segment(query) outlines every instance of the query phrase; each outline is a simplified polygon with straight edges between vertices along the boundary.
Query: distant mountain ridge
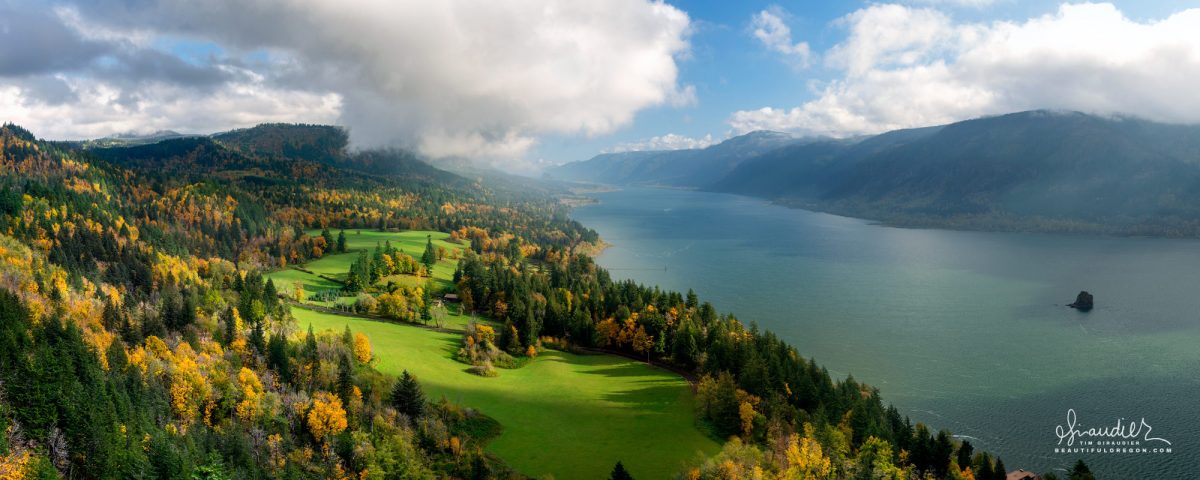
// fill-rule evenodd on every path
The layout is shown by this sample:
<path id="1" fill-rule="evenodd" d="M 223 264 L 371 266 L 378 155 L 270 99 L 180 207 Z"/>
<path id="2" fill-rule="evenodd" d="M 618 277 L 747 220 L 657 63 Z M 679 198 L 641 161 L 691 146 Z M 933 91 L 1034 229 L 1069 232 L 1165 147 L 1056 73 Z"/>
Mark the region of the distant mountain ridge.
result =
<path id="1" fill-rule="evenodd" d="M 85 146 L 91 148 L 96 148 L 120 146 L 132 146 L 149 144 L 172 139 L 198 137 L 203 135 L 181 133 L 171 130 L 161 130 L 146 134 L 141 134 L 133 132 L 129 132 L 117 134 L 102 138 L 80 142 Z"/>
<path id="2" fill-rule="evenodd" d="M 129 168 L 155 170 L 171 176 L 199 182 L 208 178 L 216 178 L 260 184 L 301 184 L 307 181 L 318 182 L 342 178 L 344 182 L 357 181 L 373 182 L 372 177 L 386 181 L 398 181 L 409 186 L 445 185 L 468 189 L 476 182 L 431 166 L 413 152 L 400 149 L 350 150 L 347 132 L 340 127 L 323 125 L 285 124 L 263 124 L 254 127 L 201 136 L 181 136 L 150 142 L 116 143 L 78 142 L 92 156 Z"/>
<path id="3" fill-rule="evenodd" d="M 854 140 L 814 139 L 794 140 L 745 157 L 706 158 L 704 165 L 732 165 L 714 177 L 688 171 L 685 163 L 671 176 L 635 169 L 650 162 L 626 164 L 621 177 L 600 174 L 590 179 L 599 183 L 640 183 L 613 179 L 665 179 L 662 184 L 761 197 L 789 205 L 905 225 L 996 230 L 1026 230 L 1200 237 L 1200 126 L 1166 124 L 1125 117 L 1104 117 L 1074 112 L 1030 111 L 963 121 L 947 125 L 894 131 Z M 605 173 L 605 156 L 596 156 L 585 168 L 564 166 L 552 174 L 571 173 L 578 179 L 591 172 Z M 684 158 L 704 158 L 703 149 L 673 153 Z M 722 143 L 704 150 L 721 151 Z"/>
<path id="4" fill-rule="evenodd" d="M 769 131 L 757 131 L 726 140 L 718 144 L 699 149 L 636 151 L 602 154 L 585 161 L 566 164 L 547 172 L 550 178 L 612 184 L 644 183 L 677 186 L 692 186 L 705 185 L 716 181 L 733 170 L 740 162 L 801 140 L 789 134 Z"/>

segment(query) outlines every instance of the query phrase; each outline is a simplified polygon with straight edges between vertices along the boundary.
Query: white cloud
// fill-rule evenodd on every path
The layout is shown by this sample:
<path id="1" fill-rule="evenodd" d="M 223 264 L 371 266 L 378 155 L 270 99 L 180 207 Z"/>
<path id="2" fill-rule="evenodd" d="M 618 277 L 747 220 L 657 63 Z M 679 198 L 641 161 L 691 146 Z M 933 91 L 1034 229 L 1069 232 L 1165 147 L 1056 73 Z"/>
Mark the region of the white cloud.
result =
<path id="1" fill-rule="evenodd" d="M 613 153 L 635 151 L 646 151 L 692 149 L 701 149 L 719 142 L 713 138 L 710 133 L 700 138 L 695 138 L 672 133 L 653 137 L 648 139 L 619 144 L 603 153 Z"/>
<path id="2" fill-rule="evenodd" d="M 915 0 L 915 3 L 919 3 L 931 5 L 941 5 L 957 7 L 982 8 L 990 6 L 997 2 L 994 0 Z"/>
<path id="3" fill-rule="evenodd" d="M 80 101 L 56 106 L 59 119 L 50 121 L 36 111 L 43 108 L 21 90 L 7 89 L 5 107 L 22 103 L 28 110 L 23 118 L 11 118 L 48 137 L 53 131 L 72 136 L 128 130 L 128 125 L 144 121 L 160 128 L 184 129 L 200 123 L 222 123 L 224 129 L 263 119 L 345 123 L 357 144 L 400 144 L 414 146 L 429 154 L 512 158 L 524 155 L 542 134 L 593 135 L 606 134 L 629 124 L 639 110 L 660 105 L 686 105 L 695 102 L 694 88 L 678 85 L 677 58 L 687 53 L 690 20 L 685 13 L 658 0 L 619 0 L 583 3 L 573 0 L 514 0 L 505 2 L 390 0 L 367 0 L 350 5 L 328 0 L 209 0 L 163 0 L 149 3 L 129 0 L 94 0 L 58 8 L 56 14 L 88 40 L 115 42 L 128 51 L 172 39 L 214 44 L 231 57 L 211 60 L 221 66 L 247 70 L 202 94 L 164 80 L 151 85 L 130 86 L 68 71 L 62 72 L 84 88 Z M 73 116 L 89 116 L 87 126 L 55 124 Z M 142 100 L 133 110 L 122 100 L 133 94 Z M 87 90 L 120 90 L 107 95 L 89 95 Z M 290 119 L 283 115 L 289 107 L 297 114 Z"/>
<path id="4" fill-rule="evenodd" d="M 27 88 L 14 85 L 0 85 L 0 111 L 5 122 L 12 122 L 26 127 L 41 138 L 72 140 L 98 138 L 118 133 L 145 133 L 170 129 L 188 133 L 205 133 L 269 122 L 290 122 L 335 123 L 341 111 L 341 97 L 333 93 L 318 94 L 299 90 L 276 89 L 255 81 L 227 83 L 213 91 L 198 92 L 188 88 L 159 82 L 143 86 L 136 92 L 126 91 L 121 85 L 90 79 L 59 77 L 70 89 L 74 99 L 69 102 L 48 102 L 33 97 Z"/>
<path id="5" fill-rule="evenodd" d="M 807 65 L 810 57 L 810 46 L 805 42 L 793 43 L 790 29 L 783 21 L 784 13 L 780 8 L 775 7 L 771 9 L 763 10 L 754 15 L 751 20 L 752 34 L 770 50 L 780 53 L 796 61 L 802 66 Z"/>
<path id="6" fill-rule="evenodd" d="M 815 99 L 793 108 L 765 108 L 734 112 L 728 121 L 735 132 L 769 129 L 841 136 L 944 123 L 991 114 L 1041 108 L 1129 114 L 1160 121 L 1190 123 L 1200 122 L 1200 98 L 1195 89 L 1200 79 L 1200 9 L 1184 10 L 1161 20 L 1145 22 L 1130 20 L 1111 4 L 1062 5 L 1056 12 L 1019 22 L 958 23 L 938 10 L 897 5 L 873 5 L 840 19 L 849 36 L 825 54 L 826 66 L 842 73 L 839 78 L 815 86 Z"/>

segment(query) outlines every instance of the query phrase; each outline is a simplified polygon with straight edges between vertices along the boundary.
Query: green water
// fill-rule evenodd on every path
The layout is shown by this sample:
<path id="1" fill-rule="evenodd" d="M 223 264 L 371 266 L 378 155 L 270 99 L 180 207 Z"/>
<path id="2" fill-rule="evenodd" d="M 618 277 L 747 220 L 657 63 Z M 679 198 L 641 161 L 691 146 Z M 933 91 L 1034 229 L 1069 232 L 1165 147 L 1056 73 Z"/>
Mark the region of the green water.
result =
<path id="1" fill-rule="evenodd" d="M 684 291 L 690 287 L 721 310 L 774 331 L 839 376 L 849 375 L 879 387 L 885 398 L 915 420 L 950 430 L 979 447 L 1000 455 L 1009 469 L 1047 470 L 1065 468 L 1081 457 L 1107 478 L 1188 478 L 1200 468 L 1200 413 L 1200 241 L 970 232 L 889 228 L 859 220 L 780 207 L 747 197 L 677 190 L 633 188 L 595 195 L 601 203 L 577 209 L 572 215 L 614 245 L 597 259 L 617 277 Z M 1151 424 L 1154 436 L 1169 440 L 1172 453 L 1055 453 L 1057 425 L 1066 427 L 1067 409 L 1075 409 L 1080 428 L 1110 426 L 1120 418 Z M 1087 314 L 1065 307 L 1081 289 L 1095 294 L 1097 307 Z M 1168 447 L 1161 442 L 1141 442 L 1143 447 Z"/>

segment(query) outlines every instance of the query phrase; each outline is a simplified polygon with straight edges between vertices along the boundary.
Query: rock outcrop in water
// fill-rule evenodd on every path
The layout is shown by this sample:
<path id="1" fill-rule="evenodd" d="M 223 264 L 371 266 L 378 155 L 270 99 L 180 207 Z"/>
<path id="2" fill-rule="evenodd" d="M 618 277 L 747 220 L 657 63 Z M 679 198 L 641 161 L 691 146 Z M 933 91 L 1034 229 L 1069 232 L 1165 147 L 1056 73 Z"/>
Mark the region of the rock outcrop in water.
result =
<path id="1" fill-rule="evenodd" d="M 1081 291 L 1077 296 L 1075 302 L 1068 305 L 1070 307 L 1083 311 L 1090 311 L 1093 307 L 1093 295 L 1086 291 Z"/>

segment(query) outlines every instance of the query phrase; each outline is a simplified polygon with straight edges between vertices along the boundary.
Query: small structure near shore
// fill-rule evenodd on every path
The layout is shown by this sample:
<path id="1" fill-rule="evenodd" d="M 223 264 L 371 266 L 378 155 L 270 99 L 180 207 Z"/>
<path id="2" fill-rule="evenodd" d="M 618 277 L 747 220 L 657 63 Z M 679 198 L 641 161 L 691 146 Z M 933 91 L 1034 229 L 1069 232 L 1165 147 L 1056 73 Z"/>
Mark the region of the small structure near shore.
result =
<path id="1" fill-rule="evenodd" d="M 1019 469 L 1011 472 L 1007 472 L 1006 476 L 1006 480 L 1040 480 L 1043 478 L 1041 476 L 1032 472 L 1027 471 L 1023 469 Z"/>
<path id="2" fill-rule="evenodd" d="M 1093 295 L 1086 291 L 1081 291 L 1077 296 L 1075 302 L 1067 305 L 1068 306 L 1083 311 L 1089 311 L 1094 307 Z"/>

